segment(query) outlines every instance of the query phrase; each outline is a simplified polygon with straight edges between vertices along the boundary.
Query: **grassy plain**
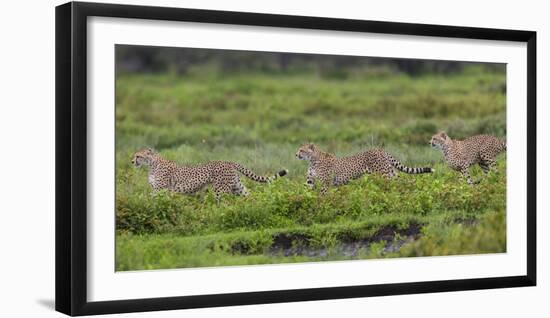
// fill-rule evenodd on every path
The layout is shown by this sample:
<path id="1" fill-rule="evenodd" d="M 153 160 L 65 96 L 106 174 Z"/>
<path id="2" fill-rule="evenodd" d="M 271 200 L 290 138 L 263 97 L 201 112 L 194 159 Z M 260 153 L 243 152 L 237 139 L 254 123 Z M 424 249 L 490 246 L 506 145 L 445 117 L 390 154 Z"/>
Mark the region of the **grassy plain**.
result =
<path id="1" fill-rule="evenodd" d="M 454 139 L 484 132 L 505 137 L 506 130 L 505 72 L 481 67 L 470 67 L 459 73 L 443 75 L 426 75 L 414 77 L 392 72 L 358 72 L 335 78 L 314 74 L 269 74 L 253 73 L 225 75 L 214 72 L 190 72 L 183 77 L 171 74 L 120 75 L 116 82 L 116 269 L 128 270 L 394 257 L 504 252 L 506 245 L 505 202 L 506 190 L 505 155 L 499 158 L 499 173 L 491 174 L 476 186 L 469 186 L 442 162 L 442 154 L 427 145 L 432 134 L 444 129 Z M 130 162 L 133 152 L 144 147 L 153 147 L 166 157 L 182 164 L 202 163 L 211 160 L 227 160 L 239 162 L 260 174 L 270 175 L 282 168 L 289 169 L 289 175 L 269 185 L 259 184 L 242 177 L 252 195 L 246 198 L 226 196 L 219 205 L 210 190 L 189 197 L 164 191 L 153 194 L 147 182 L 147 170 L 134 168 Z M 324 198 L 304 186 L 307 164 L 293 157 L 299 145 L 307 141 L 316 142 L 322 149 L 341 155 L 353 154 L 371 147 L 383 147 L 408 166 L 434 166 L 435 174 L 415 176 L 402 174 L 391 182 L 371 174 L 340 188 L 332 189 Z M 476 167 L 473 175 L 479 179 L 483 173 Z"/>

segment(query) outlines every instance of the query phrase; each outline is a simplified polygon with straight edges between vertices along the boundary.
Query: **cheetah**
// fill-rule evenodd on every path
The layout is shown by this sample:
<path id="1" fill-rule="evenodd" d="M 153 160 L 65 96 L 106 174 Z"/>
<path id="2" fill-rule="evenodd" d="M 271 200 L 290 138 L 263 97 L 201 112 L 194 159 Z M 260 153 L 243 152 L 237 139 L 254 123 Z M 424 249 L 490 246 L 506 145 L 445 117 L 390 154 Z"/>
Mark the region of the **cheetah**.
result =
<path id="1" fill-rule="evenodd" d="M 506 150 L 506 142 L 504 139 L 489 135 L 478 135 L 470 137 L 464 140 L 452 140 L 445 132 L 441 132 L 433 135 L 430 141 L 431 146 L 442 150 L 445 160 L 450 167 L 455 170 L 460 172 L 466 179 L 468 184 L 475 184 L 481 180 L 474 182 L 469 173 L 469 168 L 478 163 L 484 173 L 488 174 L 490 170 L 496 171 L 496 159 L 497 155 Z"/>
<path id="2" fill-rule="evenodd" d="M 236 195 L 248 196 L 249 192 L 240 180 L 238 172 L 257 182 L 268 183 L 287 174 L 287 170 L 282 170 L 270 177 L 258 176 L 250 170 L 237 163 L 225 161 L 211 161 L 204 164 L 194 165 L 179 165 L 173 161 L 164 158 L 157 152 L 149 148 L 136 152 L 131 163 L 137 167 L 148 166 L 149 170 L 148 181 L 154 190 L 167 189 L 175 192 L 187 194 L 195 193 L 203 188 L 208 184 L 212 184 L 218 203 L 222 193 L 232 193 Z"/>
<path id="3" fill-rule="evenodd" d="M 350 181 L 358 178 L 367 173 L 378 173 L 388 178 L 392 178 L 396 176 L 395 169 L 411 174 L 430 173 L 434 171 L 432 168 L 411 168 L 403 165 L 388 153 L 382 149 L 374 148 L 361 153 L 346 157 L 339 158 L 332 154 L 322 151 L 315 145 L 311 143 L 306 143 L 301 146 L 296 153 L 296 157 L 301 160 L 309 161 L 306 183 L 312 189 L 315 185 L 315 179 L 319 180 L 321 184 L 321 194 L 325 194 L 330 186 L 340 186 L 346 184 Z"/>

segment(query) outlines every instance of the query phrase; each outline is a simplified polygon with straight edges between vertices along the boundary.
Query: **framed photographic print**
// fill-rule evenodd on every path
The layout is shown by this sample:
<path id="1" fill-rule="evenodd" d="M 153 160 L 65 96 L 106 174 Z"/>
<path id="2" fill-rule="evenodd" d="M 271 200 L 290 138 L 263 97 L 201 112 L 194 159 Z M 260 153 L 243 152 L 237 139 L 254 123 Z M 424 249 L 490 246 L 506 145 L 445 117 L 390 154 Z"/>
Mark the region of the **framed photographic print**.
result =
<path id="1" fill-rule="evenodd" d="M 536 32 L 173 8 L 72 2 L 56 7 L 56 310 L 71 315 L 82 315 L 467 290 L 536 285 L 535 125 Z"/>

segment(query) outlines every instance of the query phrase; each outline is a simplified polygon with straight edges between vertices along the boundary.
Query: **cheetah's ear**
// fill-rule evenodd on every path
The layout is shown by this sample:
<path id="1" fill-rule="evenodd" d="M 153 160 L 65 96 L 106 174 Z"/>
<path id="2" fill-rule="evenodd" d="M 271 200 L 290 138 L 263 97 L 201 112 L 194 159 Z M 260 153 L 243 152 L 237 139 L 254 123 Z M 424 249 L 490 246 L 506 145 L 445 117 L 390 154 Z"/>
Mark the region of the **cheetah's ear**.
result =
<path id="1" fill-rule="evenodd" d="M 442 131 L 441 133 L 440 131 L 440 134 L 442 138 L 447 139 L 449 138 L 447 134 L 446 133 Z"/>
<path id="2" fill-rule="evenodd" d="M 315 150 L 316 148 L 316 147 L 313 143 L 309 142 L 311 143 L 308 143 L 308 148 L 312 150 Z"/>
<path id="3" fill-rule="evenodd" d="M 147 148 L 147 152 L 151 154 L 156 153 L 154 149 L 151 148 Z"/>

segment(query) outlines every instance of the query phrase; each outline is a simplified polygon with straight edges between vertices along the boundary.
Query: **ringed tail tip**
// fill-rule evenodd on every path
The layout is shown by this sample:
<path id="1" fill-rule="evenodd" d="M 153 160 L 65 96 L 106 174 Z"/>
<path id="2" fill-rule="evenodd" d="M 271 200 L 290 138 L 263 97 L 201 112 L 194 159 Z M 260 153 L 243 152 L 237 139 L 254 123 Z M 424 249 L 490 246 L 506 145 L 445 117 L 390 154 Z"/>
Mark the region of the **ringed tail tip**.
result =
<path id="1" fill-rule="evenodd" d="M 288 170 L 286 169 L 284 169 L 278 172 L 278 176 L 282 177 L 283 176 L 287 175 L 288 174 Z"/>

